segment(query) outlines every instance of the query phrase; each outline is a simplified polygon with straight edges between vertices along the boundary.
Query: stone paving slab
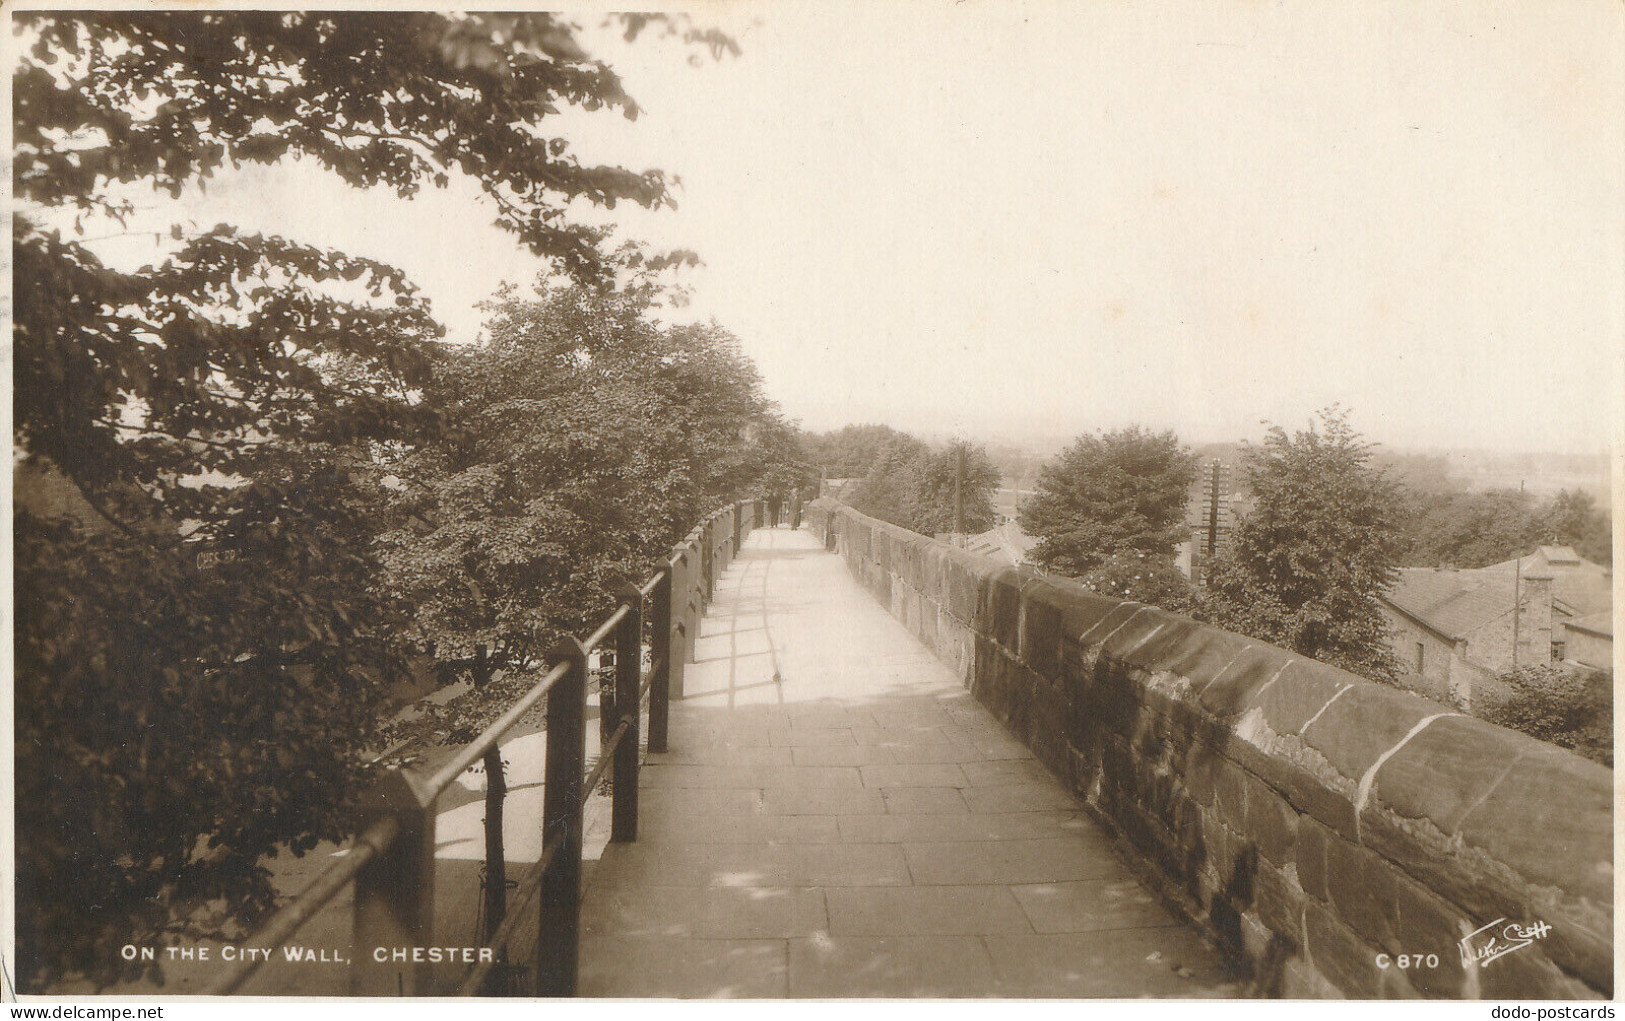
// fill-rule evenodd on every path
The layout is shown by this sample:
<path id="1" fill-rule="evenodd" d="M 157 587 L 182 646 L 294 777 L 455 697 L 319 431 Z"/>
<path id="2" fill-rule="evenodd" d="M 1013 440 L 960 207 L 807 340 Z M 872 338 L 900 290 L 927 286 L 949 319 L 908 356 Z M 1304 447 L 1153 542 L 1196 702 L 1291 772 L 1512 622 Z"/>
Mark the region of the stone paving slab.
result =
<path id="1" fill-rule="evenodd" d="M 915 843 L 903 844 L 910 873 L 916 883 L 924 885 L 952 885 L 989 883 L 1020 884 L 1070 881 L 1123 874 L 1124 866 L 1113 857 L 1111 849 L 1104 839 L 1085 840 L 1072 836 L 1057 838 Z"/>
<path id="2" fill-rule="evenodd" d="M 1085 935 L 1073 934 L 983 937 L 983 941 L 992 959 L 996 978 L 994 995 L 1041 997 L 1190 997 L 1239 995 L 1224 973 L 1213 950 L 1185 927 L 1174 926 L 1102 931 Z"/>
<path id="3" fill-rule="evenodd" d="M 577 992 L 586 996 L 682 998 L 767 998 L 789 996 L 787 939 L 699 939 L 662 936 L 646 937 L 602 936 L 583 937 Z"/>
<path id="4" fill-rule="evenodd" d="M 732 939 L 791 938 L 828 927 L 824 890 L 814 888 L 755 886 L 717 889 L 696 887 L 655 887 L 655 896 L 639 898 L 632 895 L 643 888 L 630 888 L 625 892 L 596 898 L 583 909 L 582 924 L 584 935 L 590 939 L 601 934 L 617 937 L 678 937 L 704 939 Z"/>
<path id="5" fill-rule="evenodd" d="M 993 995 L 997 983 L 993 963 L 979 936 L 850 937 L 821 934 L 789 941 L 789 995 L 800 998 L 873 997 L 975 997 Z"/>
<path id="6" fill-rule="evenodd" d="M 858 815 L 837 817 L 838 831 L 842 839 L 858 843 L 905 842 L 1030 839 L 1093 830 L 1094 824 L 1075 812 L 1066 811 L 988 814 L 967 813 L 935 814 Z"/>
<path id="7" fill-rule="evenodd" d="M 1032 755 L 971 698 L 954 676 L 848 577 L 845 565 L 804 532 L 758 529 L 719 581 L 686 676 L 684 698 L 672 705 L 669 752 L 651 756 L 643 772 L 639 842 L 608 845 L 590 879 L 583 909 L 581 990 L 585 995 L 683 997 L 1093 997 L 1238 995 L 1216 952 L 1141 887 L 1102 831 Z"/>
<path id="8" fill-rule="evenodd" d="M 1022 907 L 1034 931 L 1041 934 L 1102 931 L 1130 928 L 1153 928 L 1178 924 L 1137 881 L 1114 876 L 1082 881 L 1011 886 L 1012 894 Z"/>
<path id="9" fill-rule="evenodd" d="M 914 886 L 881 889 L 833 888 L 825 891 L 829 920 L 827 931 L 832 935 L 888 936 L 939 935 L 1028 934 L 1032 932 L 1027 916 L 1010 887 L 1002 885 L 964 886 L 945 888 Z"/>

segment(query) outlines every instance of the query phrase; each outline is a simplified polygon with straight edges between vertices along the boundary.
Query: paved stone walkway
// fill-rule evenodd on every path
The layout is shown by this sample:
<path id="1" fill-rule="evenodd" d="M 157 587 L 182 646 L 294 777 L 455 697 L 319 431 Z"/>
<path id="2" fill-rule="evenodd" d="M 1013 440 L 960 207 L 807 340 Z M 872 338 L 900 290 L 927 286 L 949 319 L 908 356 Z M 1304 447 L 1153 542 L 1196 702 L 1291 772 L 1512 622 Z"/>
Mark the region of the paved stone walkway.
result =
<path id="1" fill-rule="evenodd" d="M 640 840 L 607 848 L 590 881 L 584 906 L 581 993 L 600 996 L 741 997 L 941 996 L 1094 997 L 1235 995 L 1215 953 L 1141 887 L 1102 833 L 1047 771 L 964 691 L 958 680 L 850 578 L 843 563 L 806 532 L 757 530 L 720 582 L 687 673 L 685 698 L 672 706 L 669 754 L 650 756 L 642 777 Z"/>

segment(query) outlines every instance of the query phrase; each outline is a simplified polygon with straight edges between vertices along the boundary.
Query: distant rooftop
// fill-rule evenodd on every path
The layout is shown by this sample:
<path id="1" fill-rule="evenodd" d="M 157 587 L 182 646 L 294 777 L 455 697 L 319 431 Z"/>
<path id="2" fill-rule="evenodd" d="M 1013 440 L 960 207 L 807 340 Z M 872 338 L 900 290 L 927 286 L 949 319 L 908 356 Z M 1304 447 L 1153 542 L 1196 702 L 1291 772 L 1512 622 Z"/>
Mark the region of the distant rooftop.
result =
<path id="1" fill-rule="evenodd" d="M 1392 605 L 1450 639 L 1461 639 L 1475 628 L 1513 611 L 1513 583 L 1510 577 L 1503 580 L 1494 576 L 1485 576 L 1479 571 L 1461 571 L 1449 569 L 1409 568 L 1401 570 L 1399 577 L 1385 596 Z"/>
<path id="2" fill-rule="evenodd" d="M 1525 581 L 1550 579 L 1555 611 L 1579 621 L 1612 614 L 1612 578 L 1610 569 L 1582 558 L 1570 546 L 1543 546 L 1527 556 L 1478 569 L 1405 568 L 1384 596 L 1392 606 L 1451 639 L 1460 639 L 1474 629 L 1513 611 L 1514 588 L 1520 575 Z"/>
<path id="3" fill-rule="evenodd" d="M 1613 632 L 1613 612 L 1601 612 L 1570 620 L 1565 622 L 1567 629 L 1581 631 L 1604 637 L 1612 638 Z"/>

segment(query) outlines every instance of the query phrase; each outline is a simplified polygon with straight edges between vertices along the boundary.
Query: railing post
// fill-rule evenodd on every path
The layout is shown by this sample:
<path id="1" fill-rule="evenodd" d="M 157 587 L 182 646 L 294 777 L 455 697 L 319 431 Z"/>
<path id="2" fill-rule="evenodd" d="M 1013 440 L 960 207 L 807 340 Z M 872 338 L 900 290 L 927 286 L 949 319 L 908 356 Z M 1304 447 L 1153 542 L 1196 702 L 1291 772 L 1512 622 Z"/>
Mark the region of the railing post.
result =
<path id="1" fill-rule="evenodd" d="M 435 816 L 433 802 L 410 774 L 393 769 L 362 797 L 358 832 L 363 832 L 382 817 L 393 816 L 399 823 L 398 835 L 385 851 L 375 856 L 357 873 L 354 882 L 353 937 L 355 958 L 350 969 L 351 995 L 378 996 L 421 996 L 429 994 L 430 964 L 390 959 L 395 948 L 425 947 L 433 944 Z M 385 961 L 375 960 L 375 947 L 385 951 Z"/>
<path id="2" fill-rule="evenodd" d="M 738 555 L 741 549 L 744 519 L 743 510 L 743 501 L 734 503 L 732 510 L 733 514 L 733 528 L 732 545 L 734 557 Z"/>
<path id="3" fill-rule="evenodd" d="M 722 539 L 721 512 L 712 518 L 708 536 L 711 552 L 705 597 L 705 602 L 707 606 L 714 600 L 716 583 L 725 565 L 721 561 Z"/>
<path id="4" fill-rule="evenodd" d="M 711 596 L 711 586 L 712 554 L 714 521 L 707 521 L 701 528 L 699 540 L 700 548 L 700 589 L 702 604 L 709 601 Z"/>
<path id="5" fill-rule="evenodd" d="M 696 662 L 698 639 L 700 635 L 700 624 L 704 611 L 706 559 L 704 555 L 704 532 L 703 527 L 697 532 L 692 544 L 688 597 L 686 601 L 688 648 L 689 662 Z"/>
<path id="6" fill-rule="evenodd" d="M 637 839 L 639 792 L 639 759 L 642 667 L 643 597 L 638 587 L 624 582 L 615 593 L 630 610 L 615 631 L 616 669 L 613 731 L 624 725 L 628 728 L 614 752 L 611 841 L 630 842 Z"/>
<path id="7" fill-rule="evenodd" d="M 557 836 L 563 841 L 540 880 L 535 993 L 539 996 L 571 996 L 576 992 L 579 946 L 579 913 L 581 893 L 582 823 L 585 742 L 586 649 L 572 637 L 554 648 L 553 658 L 568 662 L 568 670 L 548 694 L 543 819 L 543 845 Z"/>
<path id="8" fill-rule="evenodd" d="M 684 674 L 686 664 L 690 661 L 693 633 L 688 610 L 692 594 L 693 551 L 688 547 L 682 546 L 674 550 L 671 590 L 672 653 L 670 659 L 672 666 L 670 690 L 672 698 L 682 699 L 685 692 Z"/>
<path id="9" fill-rule="evenodd" d="M 706 599 L 707 606 L 714 600 L 717 582 L 726 565 L 725 542 L 726 536 L 722 533 L 725 511 L 720 511 L 713 517 L 710 535 L 712 554 L 707 580 Z"/>
<path id="10" fill-rule="evenodd" d="M 680 662 L 674 654 L 672 601 L 675 588 L 674 583 L 678 559 L 674 557 L 666 562 L 663 576 L 651 592 L 651 663 L 655 665 L 651 685 L 648 748 L 651 753 L 663 753 L 667 751 L 669 708 L 674 670 L 680 673 Z"/>

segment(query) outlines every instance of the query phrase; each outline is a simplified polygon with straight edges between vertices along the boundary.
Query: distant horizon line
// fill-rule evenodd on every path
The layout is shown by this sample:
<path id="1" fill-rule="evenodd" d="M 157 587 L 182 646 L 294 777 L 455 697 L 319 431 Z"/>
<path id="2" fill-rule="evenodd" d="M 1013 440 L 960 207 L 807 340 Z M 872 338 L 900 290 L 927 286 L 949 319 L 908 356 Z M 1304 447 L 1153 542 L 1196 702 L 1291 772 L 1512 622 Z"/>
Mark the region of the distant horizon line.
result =
<path id="1" fill-rule="evenodd" d="M 1069 445 L 1082 436 L 1124 427 L 1097 427 L 1068 432 L 1035 431 L 1019 434 L 909 428 L 880 420 L 853 421 L 824 428 L 812 428 L 792 416 L 786 416 L 805 432 L 828 435 L 846 428 L 881 426 L 917 436 L 929 442 L 951 442 L 956 439 L 964 439 L 974 443 L 1024 447 L 1046 447 L 1056 449 Z M 1437 443 L 1424 445 L 1388 441 L 1361 434 L 1364 441 L 1385 450 L 1412 455 L 1438 455 L 1467 454 L 1496 457 L 1570 457 L 1609 462 L 1615 449 L 1614 442 L 1602 439 L 1597 447 L 1589 450 L 1522 448 Z M 1209 446 L 1257 444 L 1261 438 L 1238 437 L 1227 439 L 1209 437 L 1191 438 L 1172 428 L 1140 424 L 1152 432 L 1173 431 L 1183 446 L 1194 448 Z"/>

